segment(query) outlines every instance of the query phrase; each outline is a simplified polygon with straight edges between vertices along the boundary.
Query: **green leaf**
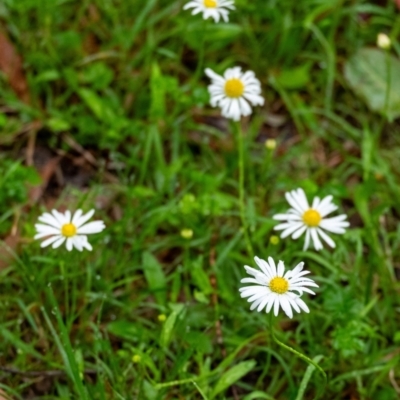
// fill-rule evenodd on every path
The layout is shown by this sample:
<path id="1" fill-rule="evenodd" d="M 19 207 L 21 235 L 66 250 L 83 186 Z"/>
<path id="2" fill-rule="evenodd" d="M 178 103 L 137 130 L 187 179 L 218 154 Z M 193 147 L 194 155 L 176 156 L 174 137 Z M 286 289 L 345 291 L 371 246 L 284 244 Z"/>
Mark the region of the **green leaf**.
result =
<path id="1" fill-rule="evenodd" d="M 310 69 L 311 65 L 309 62 L 298 67 L 283 70 L 278 73 L 275 77 L 276 81 L 279 83 L 282 88 L 289 89 L 300 89 L 305 87 L 309 83 L 310 79 Z"/>
<path id="2" fill-rule="evenodd" d="M 113 110 L 109 107 L 95 91 L 86 88 L 78 89 L 78 94 L 90 109 L 97 118 L 101 121 L 111 124 L 117 119 L 115 114 Z"/>
<path id="3" fill-rule="evenodd" d="M 119 337 L 136 342 L 142 340 L 144 330 L 140 325 L 124 320 L 119 320 L 111 322 L 107 326 L 107 331 L 116 336 Z"/>
<path id="4" fill-rule="evenodd" d="M 163 270 L 160 264 L 156 258 L 152 254 L 145 252 L 142 259 L 143 265 L 143 271 L 146 279 L 149 286 L 150 291 L 154 292 L 155 296 L 157 300 L 160 304 L 165 304 L 166 300 L 166 278 Z"/>
<path id="5" fill-rule="evenodd" d="M 242 33 L 243 29 L 240 25 L 231 23 L 217 24 L 204 24 L 204 21 L 196 21 L 185 25 L 185 34 L 183 39 L 193 50 L 200 50 L 200 49 L 204 42 L 206 43 L 207 51 L 213 51 L 225 48 L 228 44 L 232 42 Z"/>
<path id="6" fill-rule="evenodd" d="M 211 394 L 210 398 L 213 399 L 217 395 L 232 385 L 244 376 L 254 368 L 257 363 L 253 360 L 248 360 L 250 361 L 245 361 L 238 364 L 233 367 L 224 373 L 217 383 L 214 389 Z"/>
<path id="7" fill-rule="evenodd" d="M 363 99 L 371 110 L 386 115 L 390 121 L 400 116 L 400 62 L 397 58 L 382 50 L 370 48 L 363 48 L 347 61 L 344 67 L 344 74 L 347 81 L 352 90 Z"/>
<path id="8" fill-rule="evenodd" d="M 264 399 L 271 400 L 275 400 L 274 397 L 271 396 L 263 392 L 259 391 L 255 391 L 247 395 L 242 399 L 245 400 L 259 400 Z"/>
<path id="9" fill-rule="evenodd" d="M 154 119 L 162 118 L 166 115 L 165 106 L 165 83 L 159 67 L 157 63 L 154 63 L 152 67 L 150 82 L 151 96 L 150 117 Z"/>
<path id="10" fill-rule="evenodd" d="M 193 262 L 190 269 L 191 276 L 193 280 L 193 281 L 200 290 L 206 295 L 211 294 L 213 290 L 208 276 L 206 272 L 204 271 L 203 266 L 203 257 L 200 256 L 195 260 Z"/>
<path id="11" fill-rule="evenodd" d="M 296 399 L 297 400 L 303 400 L 305 392 L 306 389 L 309 381 L 313 373 L 316 368 L 314 365 L 310 364 L 307 368 L 302 380 L 300 386 Z M 319 362 L 323 357 L 322 355 L 317 355 L 317 356 L 313 358 L 313 361 L 318 364 Z"/>
<path id="12" fill-rule="evenodd" d="M 178 316 L 181 312 L 183 310 L 184 306 L 183 304 L 178 304 L 174 305 L 170 305 L 173 309 L 172 313 L 169 316 L 165 322 L 161 333 L 160 341 L 160 345 L 163 347 L 167 347 L 171 339 L 174 326 Z"/>

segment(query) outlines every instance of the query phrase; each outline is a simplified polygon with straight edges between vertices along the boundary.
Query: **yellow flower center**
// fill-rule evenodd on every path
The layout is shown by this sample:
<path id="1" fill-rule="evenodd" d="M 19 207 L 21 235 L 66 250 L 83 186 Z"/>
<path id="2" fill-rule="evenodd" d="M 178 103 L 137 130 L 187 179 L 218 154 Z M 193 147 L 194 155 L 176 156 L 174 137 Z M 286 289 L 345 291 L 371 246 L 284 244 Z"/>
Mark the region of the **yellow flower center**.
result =
<path id="1" fill-rule="evenodd" d="M 245 87 L 241 80 L 240 80 L 236 78 L 231 78 L 233 79 L 228 79 L 225 84 L 225 92 L 228 97 L 235 98 L 242 96 Z"/>
<path id="2" fill-rule="evenodd" d="M 208 8 L 216 8 L 217 6 L 217 1 L 215 0 L 204 0 L 204 6 Z"/>
<path id="3" fill-rule="evenodd" d="M 71 237 L 76 235 L 77 229 L 75 225 L 71 223 L 67 223 L 62 226 L 61 231 L 62 235 L 66 237 Z"/>
<path id="4" fill-rule="evenodd" d="M 310 209 L 305 212 L 304 213 L 302 217 L 303 221 L 307 226 L 312 227 L 317 227 L 320 223 L 322 219 L 322 218 L 319 212 L 313 209 Z"/>
<path id="5" fill-rule="evenodd" d="M 270 281 L 269 286 L 270 290 L 274 292 L 279 294 L 283 294 L 287 292 L 289 287 L 289 283 L 288 282 L 285 278 L 281 277 L 275 277 Z"/>

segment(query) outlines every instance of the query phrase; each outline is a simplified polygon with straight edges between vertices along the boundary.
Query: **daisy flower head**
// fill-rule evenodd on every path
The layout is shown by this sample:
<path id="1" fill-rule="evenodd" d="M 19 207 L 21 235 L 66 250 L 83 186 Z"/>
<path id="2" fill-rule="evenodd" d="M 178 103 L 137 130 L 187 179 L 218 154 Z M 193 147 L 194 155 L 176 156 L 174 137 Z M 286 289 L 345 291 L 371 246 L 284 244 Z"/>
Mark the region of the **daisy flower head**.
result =
<path id="1" fill-rule="evenodd" d="M 193 8 L 192 15 L 195 15 L 201 13 L 203 14 L 203 19 L 213 18 L 216 23 L 218 23 L 221 17 L 225 22 L 229 22 L 228 14 L 229 16 L 229 10 L 233 10 L 235 9 L 233 0 L 192 0 L 183 7 L 184 10 L 188 9 Z"/>
<path id="2" fill-rule="evenodd" d="M 315 295 L 315 293 L 307 287 L 319 287 L 312 279 L 303 277 L 311 272 L 302 269 L 305 263 L 301 262 L 292 270 L 285 271 L 285 267 L 283 262 L 279 261 L 277 267 L 272 257 L 268 257 L 268 262 L 257 257 L 254 258 L 260 270 L 245 266 L 247 273 L 253 277 L 242 278 L 241 282 L 255 284 L 250 286 L 246 286 L 239 289 L 242 298 L 248 298 L 247 300 L 252 303 L 250 309 L 255 309 L 259 312 L 265 308 L 266 313 L 269 313 L 273 307 L 275 316 L 277 316 L 280 307 L 289 318 L 293 317 L 293 309 L 299 313 L 303 310 L 309 314 L 309 308 L 300 297 L 305 292 Z"/>
<path id="3" fill-rule="evenodd" d="M 223 117 L 239 121 L 242 116 L 248 116 L 253 112 L 250 104 L 254 106 L 258 105 L 262 106 L 264 103 L 264 99 L 261 95 L 261 86 L 260 82 L 255 76 L 253 71 L 242 72 L 240 67 L 226 69 L 223 76 L 217 74 L 208 67 L 205 71 L 206 75 L 211 79 L 212 83 L 207 87 L 211 97 L 210 102 L 212 107 L 220 106 Z"/>
<path id="4" fill-rule="evenodd" d="M 74 247 L 81 252 L 85 247 L 88 251 L 93 249 L 89 242 L 86 235 L 101 232 L 105 227 L 104 222 L 100 220 L 86 223 L 94 214 L 94 209 L 83 215 L 83 210 L 79 209 L 72 215 L 68 209 L 64 214 L 56 210 L 52 210 L 51 213 L 43 213 L 38 219 L 41 223 L 34 224 L 37 232 L 33 239 L 41 239 L 48 236 L 41 244 L 41 248 L 52 245 L 52 248 L 57 248 L 65 242 L 67 250 L 71 251 Z"/>
<path id="5" fill-rule="evenodd" d="M 339 208 L 332 202 L 333 196 L 329 195 L 321 200 L 318 196 L 314 198 L 310 207 L 307 198 L 303 189 L 300 188 L 284 194 L 291 207 L 286 214 L 277 214 L 272 217 L 276 220 L 285 221 L 275 226 L 274 230 L 282 230 L 281 239 L 291 235 L 292 239 L 297 239 L 305 232 L 305 236 L 304 251 L 308 248 L 311 240 L 314 246 L 317 251 L 322 249 L 323 245 L 320 236 L 330 247 L 335 248 L 335 242 L 324 232 L 327 231 L 332 233 L 341 234 L 345 233 L 345 229 L 350 225 L 345 214 L 330 218 L 326 218 L 327 215 Z"/>

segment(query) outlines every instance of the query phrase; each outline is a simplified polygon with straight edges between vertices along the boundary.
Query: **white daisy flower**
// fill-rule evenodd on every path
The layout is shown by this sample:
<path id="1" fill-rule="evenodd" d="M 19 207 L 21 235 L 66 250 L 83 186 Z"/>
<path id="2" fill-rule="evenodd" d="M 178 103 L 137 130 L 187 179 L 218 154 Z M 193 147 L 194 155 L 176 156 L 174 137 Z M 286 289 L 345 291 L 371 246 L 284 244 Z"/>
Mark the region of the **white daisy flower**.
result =
<path id="1" fill-rule="evenodd" d="M 51 213 L 44 213 L 37 219 L 45 224 L 34 224 L 37 232 L 33 239 L 39 239 L 50 236 L 40 244 L 42 248 L 52 244 L 52 248 L 57 248 L 63 244 L 66 240 L 66 247 L 68 251 L 71 251 L 74 247 L 80 251 L 84 249 L 92 250 L 92 247 L 89 243 L 86 235 L 101 232 L 105 227 L 104 222 L 100 220 L 91 222 L 84 224 L 94 215 L 94 210 L 90 211 L 84 215 L 82 210 L 78 209 L 71 217 L 71 213 L 68 209 L 64 214 L 53 209 Z"/>
<path id="2" fill-rule="evenodd" d="M 315 197 L 310 207 L 303 189 L 300 188 L 284 194 L 291 207 L 286 214 L 277 214 L 272 217 L 277 220 L 287 221 L 276 226 L 274 230 L 282 230 L 281 239 L 291 235 L 293 239 L 298 239 L 305 231 L 305 237 L 304 250 L 308 249 L 311 239 L 316 250 L 320 250 L 324 247 L 319 236 L 330 246 L 334 248 L 336 243 L 323 231 L 325 230 L 333 233 L 340 234 L 345 233 L 345 229 L 350 225 L 345 214 L 340 215 L 332 218 L 324 218 L 329 214 L 339 208 L 332 202 L 333 196 L 329 195 L 322 199 Z"/>
<path id="3" fill-rule="evenodd" d="M 264 308 L 268 314 L 274 306 L 274 315 L 277 316 L 280 306 L 289 318 L 293 317 L 293 309 L 299 313 L 303 310 L 309 314 L 309 308 L 300 297 L 305 292 L 315 295 L 313 291 L 306 286 L 319 287 L 312 279 L 302 277 L 311 272 L 302 269 L 305 263 L 301 262 L 292 270 L 288 270 L 285 274 L 285 267 L 283 262 L 279 261 L 277 268 L 275 262 L 270 256 L 268 262 L 257 257 L 253 258 L 261 270 L 260 271 L 245 265 L 246 272 L 254 277 L 250 278 L 242 278 L 241 283 L 253 283 L 257 285 L 243 287 L 239 289 L 242 298 L 248 298 L 248 302 L 252 302 L 250 309 L 253 310 L 257 308 L 258 313 Z"/>
<path id="4" fill-rule="evenodd" d="M 229 21 L 228 15 L 230 10 L 234 10 L 235 9 L 233 0 L 192 0 L 183 7 L 184 10 L 188 9 L 193 8 L 192 15 L 203 13 L 203 19 L 206 19 L 210 17 L 213 18 L 216 23 L 218 23 L 221 16 L 225 23 Z"/>
<path id="5" fill-rule="evenodd" d="M 261 90 L 261 86 L 260 82 L 255 76 L 254 72 L 250 71 L 243 73 L 240 67 L 234 67 L 226 70 L 223 77 L 217 74 L 208 67 L 205 71 L 206 75 L 212 80 L 212 84 L 207 87 L 211 97 L 210 102 L 213 107 L 219 106 L 224 117 L 238 121 L 240 120 L 241 116 L 248 116 L 253 112 L 249 102 L 254 106 L 264 104 L 264 98 L 260 96 Z"/>

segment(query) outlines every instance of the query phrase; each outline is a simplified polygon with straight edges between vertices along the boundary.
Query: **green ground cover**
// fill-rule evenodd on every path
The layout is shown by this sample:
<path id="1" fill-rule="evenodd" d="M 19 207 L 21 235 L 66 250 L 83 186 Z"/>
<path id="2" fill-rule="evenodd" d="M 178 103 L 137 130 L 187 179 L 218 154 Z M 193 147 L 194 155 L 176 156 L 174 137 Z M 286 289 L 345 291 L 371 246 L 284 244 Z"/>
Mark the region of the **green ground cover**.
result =
<path id="1" fill-rule="evenodd" d="M 323 0 L 236 0 L 229 22 L 216 24 L 182 10 L 185 1 L 149 0 L 3 0 L 0 4 L 0 384 L 0 399 L 259 399 L 292 400 L 325 399 L 396 400 L 400 392 L 400 300 L 400 201 L 400 72 L 400 15 L 395 1 Z M 319 286 L 316 296 L 303 295 L 311 311 L 288 318 L 282 313 L 274 319 L 275 335 L 281 341 L 316 361 L 329 377 L 326 387 L 320 372 L 272 340 L 266 313 L 253 311 L 239 293 L 245 265 L 256 267 L 244 238 L 243 219 L 256 256 L 283 260 L 289 269 L 302 260 Z M 277 239 L 272 216 L 288 209 L 284 193 L 302 187 L 310 198 L 332 194 L 341 214 L 345 212 L 351 225 L 344 235 L 332 235 L 337 247 L 303 251 L 303 240 Z M 210 107 L 205 66 L 221 73 L 235 64 L 254 71 L 261 83 L 266 105 L 254 109 L 252 117 L 242 119 L 245 176 L 244 219 L 239 213 L 239 164 L 235 125 L 221 116 L 220 109 Z M 52 209 L 96 209 L 95 218 L 105 220 L 106 230 L 90 237 L 93 252 L 43 248 L 33 238 L 38 215 Z M 376 38 L 383 31 L 393 40 L 390 50 L 377 49 Z M 265 146 L 272 139 L 276 140 L 276 149 Z"/>

